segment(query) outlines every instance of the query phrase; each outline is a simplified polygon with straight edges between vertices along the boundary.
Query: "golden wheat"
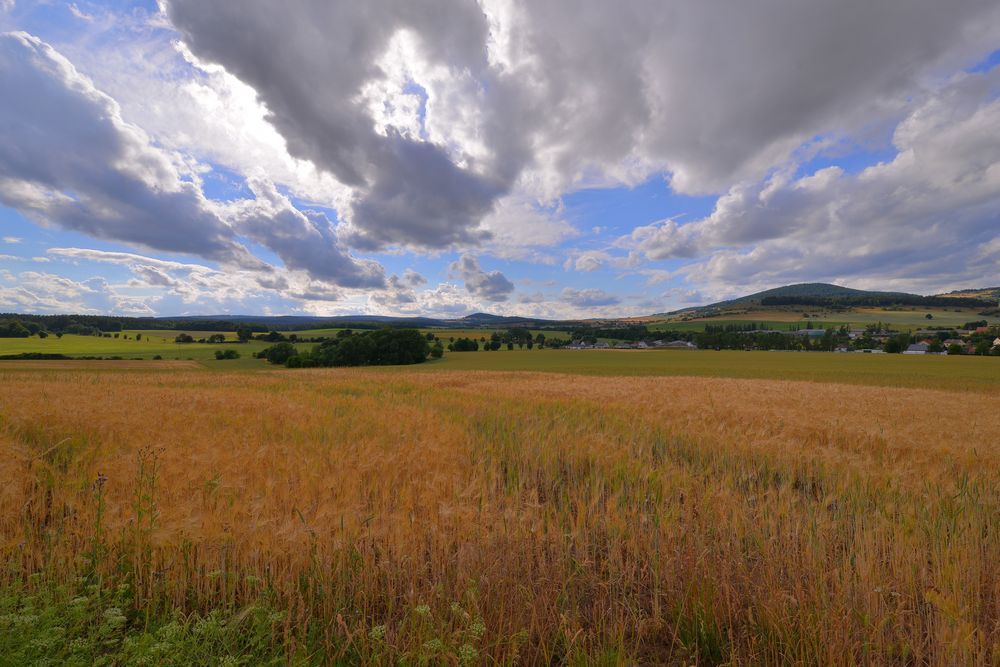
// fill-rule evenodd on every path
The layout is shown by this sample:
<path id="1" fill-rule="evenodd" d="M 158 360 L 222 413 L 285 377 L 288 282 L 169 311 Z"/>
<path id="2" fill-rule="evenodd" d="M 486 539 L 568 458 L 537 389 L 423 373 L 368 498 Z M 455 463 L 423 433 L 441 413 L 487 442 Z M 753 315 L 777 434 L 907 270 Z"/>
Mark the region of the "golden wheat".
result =
<path id="1" fill-rule="evenodd" d="M 47 373 L 0 371 L 0 529 L 3 585 L 30 585 L 34 578 L 68 582 L 90 570 L 104 578 L 131 577 L 137 608 L 200 610 L 244 607 L 265 596 L 287 612 L 277 631 L 290 646 L 318 636 L 329 662 L 349 654 L 368 662 L 434 656 L 441 660 L 527 664 L 598 659 L 652 663 L 813 664 L 1000 664 L 1000 397 L 990 394 L 756 380 L 579 377 L 521 373 L 408 373 L 361 370 L 283 373 L 97 372 L 61 370 Z"/>

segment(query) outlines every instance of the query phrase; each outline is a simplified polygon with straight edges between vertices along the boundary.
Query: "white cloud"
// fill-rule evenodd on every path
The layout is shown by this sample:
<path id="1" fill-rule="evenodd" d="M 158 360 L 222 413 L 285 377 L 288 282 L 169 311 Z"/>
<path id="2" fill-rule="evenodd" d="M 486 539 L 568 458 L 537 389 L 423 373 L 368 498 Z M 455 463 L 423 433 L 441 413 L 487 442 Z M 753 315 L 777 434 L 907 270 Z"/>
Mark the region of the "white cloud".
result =
<path id="1" fill-rule="evenodd" d="M 17 237 L 9 236 L 5 236 L 0 238 L 4 243 L 9 244 L 17 244 L 22 243 L 23 239 Z"/>
<path id="2" fill-rule="evenodd" d="M 186 179 L 173 156 L 152 146 L 141 129 L 124 122 L 114 101 L 97 90 L 68 61 L 41 40 L 24 33 L 0 34 L 0 92 L 6 101 L 0 107 L 0 123 L 7 129 L 0 144 L 0 200 L 41 224 L 54 224 L 99 237 L 119 240 L 158 250 L 188 253 L 243 266 L 261 265 L 234 237 L 231 229 L 215 215 L 196 184 Z"/>
<path id="3" fill-rule="evenodd" d="M 893 159 L 851 174 L 838 167 L 829 167 L 796 179 L 785 169 L 765 181 L 740 183 L 720 198 L 711 216 L 682 226 L 669 221 L 638 228 L 624 240 L 652 260 L 676 257 L 709 256 L 683 269 L 689 283 L 710 285 L 767 286 L 812 279 L 849 280 L 855 285 L 885 288 L 891 283 L 908 289 L 933 291 L 955 285 L 1000 282 L 998 254 L 992 251 L 1000 221 L 1000 67 L 989 72 L 962 75 L 911 112 L 896 128 L 892 140 L 898 153 Z"/>
<path id="4" fill-rule="evenodd" d="M 235 5 L 170 0 L 168 14 L 197 56 L 219 63 L 259 92 L 293 155 L 312 160 L 355 190 L 354 205 L 345 214 L 368 244 L 414 243 L 438 247 L 473 239 L 497 199 L 518 189 L 551 197 L 583 184 L 633 183 L 666 168 L 676 189 L 688 192 L 722 191 L 735 180 L 757 177 L 819 135 L 850 133 L 898 112 L 942 68 L 970 62 L 995 44 L 1000 30 L 996 3 L 980 0 L 946 6 L 934 0 L 872 4 L 864 1 L 731 3 L 724 11 L 701 2 L 667 6 L 653 0 L 621 6 L 604 3 L 459 3 L 437 0 L 430 5 L 388 0 L 363 5 L 305 2 L 290 8 L 261 0 Z M 259 44 L 272 45 L 268 59 L 259 58 Z M 318 23 L 328 27 L 322 35 L 310 29 Z"/>
<path id="5" fill-rule="evenodd" d="M 463 255 L 450 265 L 450 270 L 460 277 L 464 282 L 469 293 L 490 302 L 506 301 L 515 288 L 513 284 L 500 271 L 483 272 L 477 257 L 470 255 Z"/>
<path id="6" fill-rule="evenodd" d="M 568 287 L 563 289 L 561 294 L 564 301 L 577 308 L 585 309 L 600 306 L 607 306 L 616 305 L 620 303 L 622 299 L 599 288 L 577 289 Z"/>
<path id="7" fill-rule="evenodd" d="M 127 315 L 155 315 L 151 307 L 142 299 L 121 294 L 114 289 L 102 278 L 96 277 L 80 282 L 49 273 L 27 271 L 14 275 L 0 275 L 0 310 L 24 312 L 97 314 L 108 313 Z"/>

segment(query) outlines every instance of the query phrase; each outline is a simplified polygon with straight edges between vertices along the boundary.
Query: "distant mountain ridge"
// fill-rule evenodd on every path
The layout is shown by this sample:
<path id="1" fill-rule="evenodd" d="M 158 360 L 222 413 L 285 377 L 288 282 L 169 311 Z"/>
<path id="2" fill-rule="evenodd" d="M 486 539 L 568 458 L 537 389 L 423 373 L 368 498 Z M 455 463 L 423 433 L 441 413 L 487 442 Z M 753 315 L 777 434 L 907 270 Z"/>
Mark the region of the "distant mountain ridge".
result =
<path id="1" fill-rule="evenodd" d="M 503 316 L 480 312 L 454 319 L 413 316 L 352 315 L 334 316 L 301 316 L 295 315 L 281 316 L 225 315 L 185 316 L 155 318 L 162 321 L 197 320 L 225 321 L 258 324 L 277 330 L 288 330 L 322 328 L 339 328 L 352 325 L 380 325 L 445 328 L 511 327 L 516 326 L 550 326 L 568 322 L 578 322 L 578 320 L 565 321 L 516 316 Z"/>
<path id="2" fill-rule="evenodd" d="M 721 307 L 748 304 L 760 304 L 767 299 L 783 299 L 806 298 L 813 299 L 862 297 L 878 297 L 883 298 L 906 297 L 920 297 L 920 295 L 898 292 L 861 290 L 827 283 L 802 283 L 784 286 L 763 291 L 741 297 L 712 304 L 707 307 Z"/>
<path id="3" fill-rule="evenodd" d="M 982 308 L 996 308 L 1000 299 L 1000 288 L 971 289 L 927 296 L 903 292 L 861 290 L 828 283 L 799 283 L 775 288 L 703 306 L 676 311 L 667 315 L 691 314 L 708 315 L 734 309 L 775 306 L 796 306 L 844 308 L 857 307 L 873 307 L 899 305 L 934 307 L 945 307 L 956 306 Z"/>

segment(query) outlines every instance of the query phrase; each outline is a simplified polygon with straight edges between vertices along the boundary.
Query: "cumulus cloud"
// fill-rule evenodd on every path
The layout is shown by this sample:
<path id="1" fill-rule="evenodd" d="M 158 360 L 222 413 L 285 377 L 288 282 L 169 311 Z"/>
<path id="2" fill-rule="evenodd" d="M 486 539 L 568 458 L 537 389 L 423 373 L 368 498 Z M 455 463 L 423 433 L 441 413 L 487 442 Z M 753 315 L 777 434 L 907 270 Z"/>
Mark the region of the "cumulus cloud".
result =
<path id="1" fill-rule="evenodd" d="M 247 182 L 256 197 L 252 200 L 239 200 L 229 205 L 226 216 L 239 233 L 275 251 L 288 268 L 305 270 L 315 277 L 347 287 L 381 287 L 385 285 L 384 269 L 375 261 L 354 259 L 340 242 L 332 225 L 325 215 L 319 212 L 299 210 L 265 177 L 251 177 Z"/>
<path id="2" fill-rule="evenodd" d="M 100 92 L 63 57 L 41 40 L 24 33 L 0 34 L 0 91 L 5 101 L 0 107 L 0 125 L 6 128 L 0 141 L 0 200 L 41 224 L 54 224 L 102 238 L 118 240 L 160 250 L 193 254 L 232 264 L 250 267 L 262 265 L 235 239 L 232 231 L 213 211 L 195 183 L 183 179 L 172 156 L 152 146 L 142 130 L 121 120 L 116 102 Z"/>
<path id="3" fill-rule="evenodd" d="M 671 221 L 638 228 L 625 241 L 651 259 L 709 256 L 683 269 L 691 283 L 774 284 L 821 278 L 862 277 L 853 284 L 885 285 L 898 279 L 910 289 L 931 288 L 970 282 L 983 283 L 1000 279 L 995 242 L 1000 219 L 1000 67 L 987 72 L 962 75 L 911 112 L 894 130 L 895 157 L 852 174 L 834 165 L 797 178 L 786 169 L 765 180 L 738 184 L 721 197 L 709 217 L 680 226 Z"/>
<path id="4" fill-rule="evenodd" d="M 512 282 L 499 271 L 484 272 L 480 266 L 478 258 L 467 254 L 462 256 L 450 265 L 450 270 L 462 279 L 468 292 L 487 301 L 496 302 L 506 301 L 515 288 Z"/>
<path id="5" fill-rule="evenodd" d="M 196 56 L 219 63 L 258 92 L 293 155 L 311 160 L 354 190 L 353 201 L 342 217 L 350 223 L 349 243 L 365 249 L 403 244 L 440 247 L 483 240 L 484 222 L 501 198 L 515 191 L 553 197 L 581 185 L 634 183 L 655 172 L 667 170 L 676 191 L 717 193 L 736 181 L 756 178 L 818 136 L 839 136 L 875 124 L 899 111 L 930 76 L 980 55 L 1000 36 L 1000 8 L 990 0 L 945 5 L 935 0 L 873 4 L 864 0 L 744 3 L 667 5 L 652 0 L 620 6 L 601 2 L 466 2 L 382 0 L 372 3 L 303 2 L 290 6 L 260 0 L 237 4 L 169 0 L 168 15 Z"/>
<path id="6" fill-rule="evenodd" d="M 379 263 L 352 257 L 323 213 L 299 210 L 264 176 L 250 176 L 247 183 L 255 197 L 223 204 L 207 199 L 184 157 L 156 147 L 141 129 L 122 120 L 118 103 L 100 91 L 65 58 L 35 37 L 20 32 L 0 36 L 0 90 L 9 93 L 0 113 L 0 122 L 10 129 L 0 141 L 0 200 L 43 224 L 52 224 L 145 248 L 189 254 L 244 268 L 270 273 L 274 269 L 250 253 L 240 241 L 242 236 L 273 250 L 291 270 L 305 270 L 315 279 L 350 287 L 383 287 L 386 279 Z"/>
<path id="7" fill-rule="evenodd" d="M 420 53 L 430 62 L 458 71 L 484 70 L 486 25 L 478 6 L 438 0 L 430 6 L 401 2 L 338 4 L 315 1 L 292 8 L 263 1 L 241 6 L 182 1 L 169 3 L 169 15 L 197 56 L 217 62 L 257 90 L 293 155 L 313 161 L 355 189 L 350 214 L 350 244 L 363 249 L 402 244 L 437 247 L 480 241 L 486 235 L 477 228 L 479 220 L 491 211 L 494 200 L 511 186 L 511 174 L 474 164 L 471 156 L 446 144 L 413 137 L 404 127 L 377 127 L 371 110 L 371 86 L 390 75 L 379 66 L 397 33 L 408 30 L 419 37 Z M 265 58 L 259 47 L 262 43 L 270 44 Z"/>
<path id="8" fill-rule="evenodd" d="M 95 277 L 80 282 L 54 274 L 28 271 L 15 274 L 0 271 L 0 310 L 22 312 L 63 313 L 67 312 L 101 314 L 106 313 L 141 316 L 154 314 L 152 308 L 141 298 L 120 294 L 103 278 Z"/>
<path id="9" fill-rule="evenodd" d="M 596 288 L 578 289 L 568 287 L 563 289 L 561 295 L 563 300 L 567 303 L 578 308 L 587 308 L 616 305 L 620 303 L 620 298 L 601 289 Z"/>
<path id="10" fill-rule="evenodd" d="M 483 221 L 482 226 L 491 236 L 490 240 L 484 247 L 493 255 L 506 259 L 529 261 L 542 264 L 556 264 L 558 260 L 550 251 L 568 240 L 579 236 L 578 230 L 563 217 L 563 212 L 557 207 L 543 206 L 527 197 L 521 196 L 508 196 L 498 201 L 493 211 Z"/>

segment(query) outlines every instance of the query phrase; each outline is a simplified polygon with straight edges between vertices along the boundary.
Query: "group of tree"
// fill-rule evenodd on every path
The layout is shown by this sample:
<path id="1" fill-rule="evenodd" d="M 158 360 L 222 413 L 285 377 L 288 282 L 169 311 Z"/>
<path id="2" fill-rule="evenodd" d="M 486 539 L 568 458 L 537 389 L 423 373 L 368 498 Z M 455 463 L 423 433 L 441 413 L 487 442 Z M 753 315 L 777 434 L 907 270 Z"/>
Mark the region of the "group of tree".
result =
<path id="1" fill-rule="evenodd" d="M 301 351 L 292 343 L 287 341 L 279 342 L 256 354 L 273 364 L 284 365 L 291 368 L 400 365 L 423 363 L 433 351 L 428 339 L 415 329 L 391 329 L 387 328 L 356 333 L 352 331 L 338 332 L 337 336 L 325 339 L 310 351 Z M 439 355 L 442 347 L 437 346 Z"/>
<path id="2" fill-rule="evenodd" d="M 997 307 L 996 301 L 970 297 L 953 297 L 927 296 L 899 293 L 869 293 L 825 296 L 771 296 L 762 298 L 759 303 L 763 306 L 797 306 L 801 305 L 831 308 L 908 306 L 919 307 L 966 308 Z"/>

